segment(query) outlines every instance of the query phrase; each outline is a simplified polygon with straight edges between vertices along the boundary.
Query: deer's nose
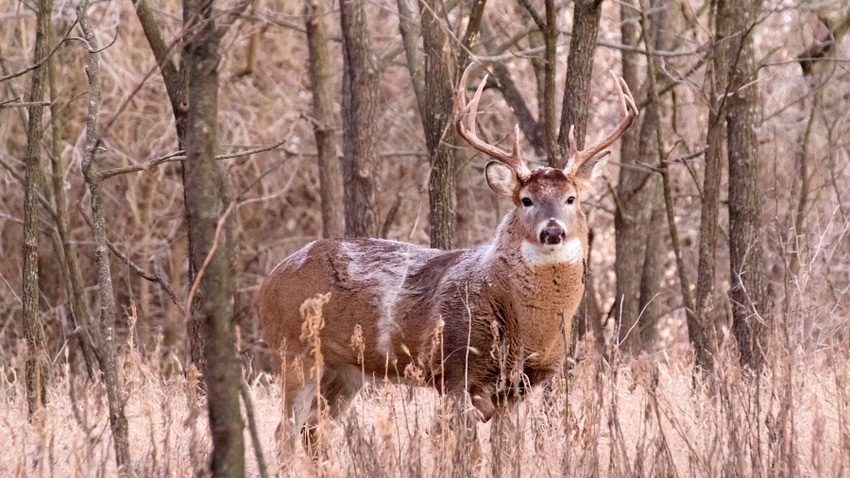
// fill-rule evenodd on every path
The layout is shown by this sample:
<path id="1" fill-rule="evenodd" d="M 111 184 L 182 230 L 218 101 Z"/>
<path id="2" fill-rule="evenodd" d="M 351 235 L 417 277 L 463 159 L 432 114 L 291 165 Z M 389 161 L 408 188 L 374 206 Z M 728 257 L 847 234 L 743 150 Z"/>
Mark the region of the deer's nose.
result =
<path id="1" fill-rule="evenodd" d="M 553 245 L 558 244 L 565 240 L 566 234 L 564 229 L 559 222 L 554 219 L 550 219 L 540 233 L 539 239 L 542 244 L 547 245 Z"/>

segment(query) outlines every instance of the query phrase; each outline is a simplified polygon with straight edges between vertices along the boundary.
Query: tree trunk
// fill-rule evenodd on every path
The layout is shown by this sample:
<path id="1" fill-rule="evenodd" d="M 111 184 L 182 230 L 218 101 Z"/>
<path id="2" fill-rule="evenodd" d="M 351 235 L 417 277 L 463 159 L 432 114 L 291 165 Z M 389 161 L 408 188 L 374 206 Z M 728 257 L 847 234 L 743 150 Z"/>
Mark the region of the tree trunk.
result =
<path id="1" fill-rule="evenodd" d="M 46 404 L 47 361 L 43 331 L 38 315 L 40 293 L 38 275 L 38 227 L 37 206 L 39 190 L 38 185 L 44 183 L 38 179 L 42 175 L 40 151 L 43 128 L 42 124 L 43 112 L 43 105 L 39 104 L 44 98 L 45 82 L 47 68 L 43 64 L 33 71 L 29 101 L 33 103 L 28 109 L 27 147 L 24 204 L 24 231 L 22 288 L 24 324 L 26 343 L 26 354 L 25 377 L 27 394 L 28 412 L 31 417 L 40 404 Z M 37 64 L 47 57 L 50 22 L 53 4 L 52 0 L 44 0 L 38 4 L 36 39 L 33 63 Z"/>
<path id="2" fill-rule="evenodd" d="M 621 164 L 617 186 L 616 209 L 614 218 L 615 232 L 615 261 L 616 289 L 614 305 L 611 310 L 611 315 L 622 332 L 618 340 L 628 331 L 637 319 L 639 311 L 641 277 L 647 242 L 648 229 L 644 226 L 649 223 L 651 210 L 642 206 L 647 183 L 653 173 L 640 165 L 647 161 L 640 153 L 641 138 L 644 134 L 643 123 L 648 114 L 647 110 L 621 138 L 620 160 Z M 623 44 L 635 48 L 639 46 L 639 13 L 631 1 L 625 1 L 620 4 L 621 20 L 621 35 Z M 635 51 L 623 49 L 621 53 L 622 57 L 622 76 L 633 91 L 638 91 L 640 54 Z"/>
<path id="3" fill-rule="evenodd" d="M 645 178 L 645 182 L 640 189 L 639 196 L 626 201 L 644 210 L 642 220 L 634 226 L 641 231 L 641 238 L 645 243 L 639 257 L 641 271 L 637 309 L 637 314 L 634 318 L 638 323 L 630 348 L 634 353 L 643 350 L 652 351 L 655 346 L 660 301 L 663 255 L 666 244 L 664 204 L 659 185 L 659 178 L 655 172 Z M 661 121 L 664 104 L 660 98 L 650 95 L 647 103 L 644 120 L 640 132 L 638 151 L 638 161 L 654 158 L 663 161 L 666 150 L 658 150 L 663 146 L 657 138 L 666 125 Z M 653 45 L 653 50 L 670 50 L 670 38 L 668 4 L 667 0 L 653 0 L 644 14 L 648 17 L 649 31 L 644 30 L 645 41 Z M 656 72 L 660 67 L 660 60 L 656 57 L 650 57 Z"/>
<path id="4" fill-rule="evenodd" d="M 57 101 L 60 95 L 58 81 L 55 68 L 56 64 L 56 55 L 49 57 L 47 64 L 51 97 L 51 127 L 52 133 L 51 156 L 51 179 L 56 215 L 54 219 L 60 244 L 57 250 L 57 256 L 61 258 L 63 274 L 67 287 L 74 336 L 81 349 L 85 366 L 89 379 L 93 379 L 99 360 L 92 344 L 100 343 L 100 339 L 96 336 L 97 328 L 93 327 L 93 318 L 85 287 L 79 255 L 69 236 L 69 229 L 70 220 L 67 206 L 69 202 L 65 188 L 65 177 L 66 167 L 62 161 L 63 139 L 63 106 Z"/>
<path id="5" fill-rule="evenodd" d="M 576 0 L 573 26 L 568 59 L 568 64 L 557 144 L 557 152 L 554 140 L 554 125 L 545 125 L 545 118 L 550 115 L 554 121 L 554 110 L 547 115 L 544 109 L 544 138 L 550 138 L 546 142 L 549 153 L 549 166 L 562 169 L 566 164 L 569 150 L 568 139 L 571 126 L 575 126 L 574 132 L 578 149 L 583 147 L 585 138 L 587 115 L 596 42 L 601 12 L 601 0 Z M 572 320 L 588 323 L 600 320 L 598 304 L 588 302 L 597 300 L 593 294 L 594 287 L 591 283 L 585 290 L 577 314 Z M 553 30 L 557 31 L 555 23 L 554 2 L 547 2 L 546 39 L 547 50 L 554 49 L 557 39 Z M 555 100 L 554 88 L 545 100 L 554 107 Z M 551 79 L 545 81 L 554 81 L 554 64 L 552 64 Z M 594 280 L 591 273 L 587 280 Z M 601 341 L 604 337 L 598 336 L 596 340 Z M 554 56 L 546 62 L 554 61 Z M 589 264 L 589 256 L 584 262 Z M 579 330 L 579 326 L 572 329 Z M 547 69 L 547 78 L 550 73 Z"/>
<path id="6" fill-rule="evenodd" d="M 568 138 L 570 129 L 573 125 L 578 148 L 583 148 L 586 132 L 588 107 L 596 43 L 601 13 L 602 0 L 575 0 L 574 19 L 568 59 L 568 66 L 563 99 L 563 105 L 558 140 L 558 145 L 561 153 L 556 164 L 549 163 L 554 167 L 563 167 L 568 156 Z"/>
<path id="7" fill-rule="evenodd" d="M 185 151 L 188 104 L 185 62 L 185 57 L 181 56 L 180 66 L 173 60 L 171 48 L 164 38 L 152 10 L 148 5 L 146 0 L 133 0 L 137 16 L 160 71 L 172 109 L 174 117 L 179 150 Z M 205 367 L 203 335 L 201 325 L 196 321 L 196 317 L 191 314 L 186 319 L 185 326 L 189 344 L 189 359 L 202 373 Z M 189 259 L 188 276 L 188 284 L 194 283 L 197 270 L 193 261 Z M 187 247 L 190 256 L 194 246 L 192 242 L 192 235 L 190 230 L 187 236 Z M 185 163 L 181 163 L 181 168 L 184 184 L 184 202 L 186 201 L 185 192 L 186 188 Z M 187 224 L 187 230 L 191 227 Z M 167 338 L 171 339 L 171 333 Z M 173 329 L 169 326 L 167 330 Z"/>
<path id="8" fill-rule="evenodd" d="M 725 113 L 729 46 L 728 41 L 731 17 L 726 0 L 718 0 L 714 14 L 715 21 L 712 53 L 712 60 L 709 66 L 709 84 L 710 88 L 706 159 L 703 187 L 699 240 L 699 256 L 696 295 L 696 319 L 688 323 L 689 340 L 694 348 L 696 365 L 704 370 L 709 371 L 713 369 L 717 349 L 715 325 L 715 317 L 717 313 L 715 299 L 716 251 L 719 228 L 720 186 L 724 156 L 723 143 L 725 132 L 725 124 L 723 120 Z"/>
<path id="9" fill-rule="evenodd" d="M 343 208 L 343 183 L 342 164 L 336 154 L 333 123 L 333 93 L 331 89 L 331 67 L 327 43 L 327 35 L 323 20 L 328 8 L 323 0 L 308 0 L 305 4 L 305 19 L 310 59 L 309 63 L 313 100 L 313 128 L 317 148 L 321 201 L 323 237 L 328 238 L 344 237 L 345 231 L 345 218 Z"/>
<path id="10" fill-rule="evenodd" d="M 430 239 L 431 247 L 443 249 L 452 249 L 455 244 L 455 204 L 454 131 L 452 120 L 454 81 L 454 72 L 457 68 L 456 57 L 440 24 L 441 19 L 435 15 L 442 11 L 442 3 L 437 0 L 425 0 L 420 11 L 424 56 L 424 100 L 419 105 L 424 108 L 420 112 L 425 133 L 425 138 L 430 157 L 429 199 L 430 211 Z"/>
<path id="11" fill-rule="evenodd" d="M 660 127 L 653 128 L 655 144 L 653 149 L 655 166 L 661 177 L 661 184 L 669 234 L 676 262 L 676 269 L 678 273 L 683 307 L 689 322 L 693 320 L 695 311 L 690 288 L 690 282 L 687 276 L 681 245 L 678 234 L 678 228 L 675 213 L 675 201 L 673 197 L 669 167 L 665 157 L 666 150 L 663 131 Z M 654 27 L 650 23 L 649 12 L 657 12 L 666 10 L 664 4 L 653 4 L 651 8 L 648 2 L 643 2 L 641 17 L 641 23 L 644 33 L 644 46 L 648 53 L 647 72 L 648 102 L 655 105 L 655 114 L 660 114 L 659 108 L 661 104 L 657 71 L 659 66 L 655 60 L 655 52 L 658 45 L 653 38 Z M 664 27 L 659 27 L 657 31 L 661 31 Z"/>
<path id="12" fill-rule="evenodd" d="M 232 209 L 226 177 L 216 158 L 218 121 L 218 69 L 220 61 L 219 43 L 225 29 L 215 29 L 212 0 L 184 0 L 184 32 L 189 32 L 183 52 L 184 69 L 188 74 L 188 111 L 186 125 L 184 176 L 186 207 L 191 246 L 189 259 L 197 272 L 197 291 L 192 312 L 203 331 L 206 367 L 204 371 L 209 419 L 213 446 L 210 468 L 214 477 L 244 476 L 244 455 L 243 422 L 239 400 L 241 381 L 241 368 L 237 359 L 236 341 L 233 323 L 233 288 L 231 264 L 228 252 L 230 248 L 229 215 Z"/>
<path id="13" fill-rule="evenodd" d="M 758 106 L 758 72 L 755 66 L 751 29 L 759 4 L 741 0 L 730 0 L 729 9 L 735 35 L 729 42 L 731 47 L 730 64 L 730 84 L 726 117 L 728 138 L 730 250 L 731 282 L 730 296 L 732 303 L 733 321 L 732 330 L 737 340 L 742 364 L 758 371 L 762 367 L 766 350 L 767 318 L 767 294 L 765 282 L 765 269 L 761 239 L 762 223 L 761 219 L 762 205 L 758 159 L 758 144 L 754 128 L 758 119 L 756 113 Z"/>
<path id="14" fill-rule="evenodd" d="M 371 46 L 369 29 L 365 13 L 363 0 L 341 0 L 340 5 L 340 17 L 343 42 L 343 81 L 342 104 L 343 128 L 343 169 L 345 181 L 344 201 L 345 205 L 346 237 L 378 237 L 380 230 L 380 224 L 375 182 L 379 173 L 377 138 L 378 134 L 377 124 L 379 104 L 380 74 L 377 56 Z"/>
<path id="15" fill-rule="evenodd" d="M 109 418 L 118 469 L 126 472 L 131 464 L 128 423 L 124 410 L 125 401 L 122 393 L 118 374 L 117 349 L 115 334 L 115 302 L 110 267 L 110 252 L 108 248 L 101 178 L 94 161 L 100 140 L 98 116 L 101 102 L 101 82 L 99 60 L 99 45 L 92 26 L 87 15 L 88 1 L 84 0 L 77 6 L 77 17 L 89 48 L 88 61 L 86 70 L 89 86 L 89 96 L 85 140 L 84 156 L 81 163 L 81 168 L 90 191 L 98 285 L 101 310 L 99 325 L 102 332 L 101 355 L 101 368 L 106 388 L 109 412 Z"/>

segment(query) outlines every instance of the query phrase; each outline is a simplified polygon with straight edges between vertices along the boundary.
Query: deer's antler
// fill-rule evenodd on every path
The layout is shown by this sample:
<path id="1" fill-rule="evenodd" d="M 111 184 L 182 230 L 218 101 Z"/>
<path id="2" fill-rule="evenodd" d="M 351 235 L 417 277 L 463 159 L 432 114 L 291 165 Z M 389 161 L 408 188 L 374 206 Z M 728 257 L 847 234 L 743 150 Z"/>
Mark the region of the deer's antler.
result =
<path id="1" fill-rule="evenodd" d="M 623 135 L 638 115 L 638 111 L 632 94 L 627 84 L 623 78 L 617 76 L 612 72 L 618 91 L 621 109 L 623 117 L 616 129 L 609 135 L 596 144 L 581 151 L 577 150 L 574 134 L 574 125 L 570 127 L 569 136 L 569 156 L 565 168 L 565 173 L 569 175 L 577 171 L 589 160 L 607 148 Z"/>
<path id="2" fill-rule="evenodd" d="M 466 103 L 466 87 L 468 76 L 474 65 L 470 64 L 462 75 L 458 88 L 456 102 L 459 109 L 455 116 L 456 127 L 458 134 L 466 140 L 471 146 L 498 161 L 510 167 L 521 181 L 527 180 L 531 173 L 528 166 L 519 154 L 519 125 L 515 125 L 515 135 L 513 147 L 510 153 L 497 147 L 484 142 L 477 137 L 475 120 L 479 101 L 488 76 L 484 77 L 473 98 L 470 102 Z"/>

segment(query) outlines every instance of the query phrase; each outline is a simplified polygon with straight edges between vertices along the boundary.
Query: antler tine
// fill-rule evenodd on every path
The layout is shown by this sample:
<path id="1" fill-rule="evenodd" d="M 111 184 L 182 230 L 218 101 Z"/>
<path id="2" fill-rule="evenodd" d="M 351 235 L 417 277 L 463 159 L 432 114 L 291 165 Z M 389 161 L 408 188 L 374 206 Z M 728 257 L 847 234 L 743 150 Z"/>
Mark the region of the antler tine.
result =
<path id="1" fill-rule="evenodd" d="M 466 85 L 469 74 L 473 67 L 472 63 L 464 72 L 459 83 L 457 95 L 457 104 L 460 109 L 455 118 L 457 132 L 462 137 L 474 148 L 486 154 L 492 158 L 510 167 L 520 179 L 525 180 L 530 176 L 530 170 L 520 154 L 519 149 L 519 125 L 515 125 L 515 137 L 511 153 L 485 142 L 477 138 L 475 120 L 477 113 L 477 107 L 487 79 L 486 74 L 471 101 L 466 102 Z"/>
<path id="2" fill-rule="evenodd" d="M 623 135 L 630 126 L 638 114 L 638 110 L 632 94 L 625 80 L 611 72 L 618 90 L 618 95 L 623 117 L 615 130 L 601 141 L 594 145 L 581 151 L 577 150 L 574 134 L 574 127 L 571 126 L 569 134 L 569 153 L 570 157 L 567 163 L 566 172 L 572 172 L 576 171 L 580 168 L 589 160 L 607 148 Z"/>

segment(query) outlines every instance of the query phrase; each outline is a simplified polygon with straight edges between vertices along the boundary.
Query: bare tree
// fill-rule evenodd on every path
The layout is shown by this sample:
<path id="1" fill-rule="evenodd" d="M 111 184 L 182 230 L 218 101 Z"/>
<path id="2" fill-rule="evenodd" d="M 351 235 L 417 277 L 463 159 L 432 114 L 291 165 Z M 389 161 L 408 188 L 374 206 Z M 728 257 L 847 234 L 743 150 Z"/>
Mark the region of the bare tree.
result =
<path id="1" fill-rule="evenodd" d="M 244 426 L 240 406 L 241 369 L 237 356 L 233 309 L 233 292 L 230 215 L 234 204 L 230 200 L 228 180 L 216 158 L 218 131 L 218 70 L 221 59 L 219 43 L 229 25 L 216 25 L 212 0 L 185 0 L 183 10 L 186 36 L 183 54 L 184 69 L 188 73 L 186 96 L 188 103 L 185 144 L 184 181 L 187 219 L 191 240 L 190 261 L 198 272 L 195 281 L 197 292 L 192 313 L 203 330 L 206 365 L 204 372 L 209 420 L 213 444 L 211 466 L 212 476 L 223 477 L 244 476 Z"/>
<path id="2" fill-rule="evenodd" d="M 343 42 L 343 81 L 342 104 L 343 128 L 343 170 L 345 181 L 345 205 L 346 237 L 378 237 L 380 230 L 380 224 L 375 181 L 378 173 L 377 119 L 378 115 L 380 80 L 380 67 L 377 56 L 371 45 L 370 34 L 363 0 L 342 0 L 340 4 L 340 17 Z"/>
<path id="3" fill-rule="evenodd" d="M 26 383 L 28 410 L 31 417 L 40 404 L 46 404 L 47 359 L 44 353 L 45 349 L 44 336 L 38 314 L 39 309 L 38 230 L 37 206 L 39 192 L 38 185 L 44 182 L 39 180 L 42 170 L 40 151 L 43 132 L 43 101 L 47 69 L 44 65 L 48 52 L 49 29 L 53 4 L 52 0 L 44 0 L 38 4 L 36 38 L 33 63 L 40 66 L 35 68 L 32 76 L 30 98 L 31 105 L 28 109 L 27 148 L 24 205 L 23 271 L 22 284 L 24 324 L 27 349 L 25 379 Z"/>
<path id="4" fill-rule="evenodd" d="M 195 33 L 194 29 L 213 28 L 216 36 L 220 37 L 228 29 L 238 16 L 251 2 L 247 0 L 239 2 L 224 15 L 216 14 L 224 19 L 216 27 L 213 19 L 199 20 L 202 16 L 188 16 L 187 5 L 184 5 L 184 29 L 183 38 L 175 39 L 170 45 L 163 35 L 153 11 L 146 0 L 133 0 L 136 13 L 162 76 L 174 116 L 179 149 L 183 151 L 187 150 L 187 124 L 190 107 L 190 101 L 188 92 L 190 77 L 188 66 L 189 49 L 197 46 L 187 40 L 188 36 Z M 187 332 L 190 344 L 190 360 L 203 372 L 205 368 L 204 338 L 203 325 L 199 322 L 200 315 L 190 315 L 187 325 Z M 189 262 L 188 275 L 190 284 L 195 283 L 203 260 L 192 259 L 200 248 L 195 243 L 196 236 L 191 224 L 187 224 L 188 233 Z M 184 200 L 188 207 L 190 191 L 196 186 L 190 183 L 185 170 L 188 161 L 181 163 L 184 188 Z M 194 2 L 189 5 L 195 13 L 203 11 L 209 16 L 212 6 L 211 1 L 205 1 L 201 4 Z M 179 60 L 175 61 L 173 49 L 181 39 L 184 44 Z M 207 192 L 201 187 L 197 194 L 202 195 Z M 214 49 L 218 56 L 217 44 Z M 187 223 L 190 218 L 187 211 Z M 199 302 L 205 300 L 199 296 Z"/>
<path id="5" fill-rule="evenodd" d="M 309 51 L 309 65 L 312 88 L 313 113 L 312 122 L 317 149 L 321 199 L 323 238 L 343 237 L 345 233 L 345 222 L 343 200 L 344 191 L 343 186 L 342 164 L 336 155 L 333 121 L 333 93 L 331 87 L 331 66 L 328 49 L 326 28 L 324 24 L 324 18 L 328 11 L 325 0 L 305 0 L 305 20 Z"/>
<path id="6" fill-rule="evenodd" d="M 51 144 L 51 182 L 48 191 L 52 191 L 52 202 L 55 212 L 52 216 L 55 223 L 55 234 L 57 242 L 54 246 L 59 259 L 61 274 L 66 285 L 71 313 L 70 323 L 73 328 L 69 330 L 80 347 L 87 374 L 91 380 L 98 366 L 98 360 L 93 344 L 99 342 L 95 337 L 98 328 L 92 326 L 93 319 L 83 277 L 79 254 L 70 237 L 70 219 L 68 209 L 69 200 L 65 185 L 65 175 L 67 168 L 62 158 L 64 122 L 63 107 L 58 101 L 61 87 L 57 77 L 55 55 L 51 55 L 47 63 L 51 102 L 50 106 Z"/>
<path id="7" fill-rule="evenodd" d="M 595 50 L 603 0 L 576 0 L 574 6 L 574 18 L 567 65 L 567 74 L 564 88 L 563 105 L 558 136 L 558 145 L 560 149 L 560 157 L 554 160 L 550 159 L 552 167 L 564 165 L 567 157 L 570 128 L 574 128 L 576 147 L 582 148 L 585 140 L 587 124 L 588 108 Z M 550 102 L 554 102 L 554 96 L 550 96 Z M 552 18 L 549 23 L 554 22 L 554 13 Z"/>
<path id="8" fill-rule="evenodd" d="M 614 264 L 616 279 L 615 299 L 611 314 L 616 321 L 624 320 L 624 327 L 627 331 L 639 312 L 640 290 L 639 286 L 646 243 L 646 228 L 641 227 L 648 222 L 650 210 L 642 207 L 640 200 L 652 172 L 642 164 L 639 148 L 641 133 L 644 127 L 633 127 L 625 133 L 621 139 L 620 154 L 621 165 L 616 189 L 616 210 L 614 218 L 616 260 Z M 622 62 L 622 76 L 633 91 L 639 91 L 638 87 L 640 67 L 640 55 L 635 50 L 639 43 L 640 29 L 640 13 L 632 1 L 624 1 L 620 3 L 622 44 L 630 48 L 621 50 Z M 645 115 L 641 115 L 635 122 L 643 123 Z"/>
<path id="9" fill-rule="evenodd" d="M 695 351 L 696 364 L 705 370 L 713 370 L 716 351 L 716 332 L 714 327 L 716 311 L 714 283 L 716 276 L 716 252 L 719 226 L 718 222 L 722 166 L 724 159 L 725 117 L 729 44 L 728 40 L 731 18 L 727 0 L 718 0 L 714 6 L 714 32 L 711 52 L 712 60 L 708 69 L 709 95 L 709 115 L 707 129 L 707 143 L 700 225 L 698 275 L 696 293 L 696 316 L 688 322 L 689 339 Z"/>
<path id="10" fill-rule="evenodd" d="M 424 90 L 419 98 L 420 114 L 425 132 L 425 138 L 430 156 L 429 200 L 430 210 L 430 240 L 432 248 L 451 249 L 455 246 L 455 175 L 453 146 L 455 135 L 450 121 L 453 107 L 453 93 L 457 56 L 450 46 L 447 36 L 441 23 L 446 14 L 443 2 L 436 0 L 426 0 L 421 3 L 420 16 L 424 55 Z"/>
<path id="11" fill-rule="evenodd" d="M 758 105 L 758 71 L 753 55 L 752 34 L 760 3 L 741 0 L 729 0 L 727 7 L 733 23 L 729 44 L 733 53 L 730 57 L 730 73 L 726 114 L 729 175 L 729 204 L 731 284 L 730 297 L 732 302 L 733 322 L 732 329 L 738 343 L 741 363 L 757 370 L 764 364 L 768 314 L 768 299 L 765 278 L 765 266 L 761 239 L 762 233 L 762 200 L 757 137 L 755 133 Z"/>
<path id="12" fill-rule="evenodd" d="M 109 418 L 118 469 L 127 471 L 131 461 L 129 446 L 129 431 L 127 419 L 124 410 L 125 403 L 118 378 L 117 349 L 115 333 L 115 301 L 110 266 L 110 253 L 107 242 L 102 186 L 102 179 L 95 163 L 95 156 L 100 142 L 99 121 L 101 98 L 101 81 L 99 55 L 99 44 L 87 14 L 88 0 L 83 0 L 77 7 L 77 17 L 89 49 L 86 71 L 89 87 L 89 97 L 86 124 L 85 149 L 81 166 L 91 197 L 97 274 L 101 313 L 99 324 L 102 331 L 101 356 L 101 368 L 106 389 L 109 411 Z"/>

